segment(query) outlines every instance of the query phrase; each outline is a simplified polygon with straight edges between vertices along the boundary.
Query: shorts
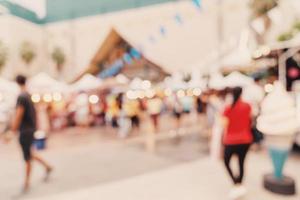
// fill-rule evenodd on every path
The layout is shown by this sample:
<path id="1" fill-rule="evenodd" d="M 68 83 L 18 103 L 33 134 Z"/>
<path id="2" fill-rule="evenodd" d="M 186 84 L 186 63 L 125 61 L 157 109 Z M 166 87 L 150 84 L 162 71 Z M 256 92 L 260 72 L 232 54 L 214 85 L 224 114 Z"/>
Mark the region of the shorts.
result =
<path id="1" fill-rule="evenodd" d="M 131 117 L 130 116 L 131 122 L 132 127 L 137 127 L 138 128 L 140 124 L 140 120 L 138 116 L 136 115 Z"/>
<path id="2" fill-rule="evenodd" d="M 181 112 L 178 112 L 174 111 L 173 114 L 177 119 L 180 119 L 181 117 Z"/>
<path id="3" fill-rule="evenodd" d="M 159 114 L 151 114 L 151 118 L 155 126 L 159 125 L 158 124 L 158 122 Z"/>
<path id="4" fill-rule="evenodd" d="M 24 160 L 26 161 L 30 161 L 32 157 L 32 154 L 31 149 L 34 141 L 34 137 L 33 135 L 35 134 L 31 133 L 30 134 L 26 133 L 22 133 L 20 134 L 19 143 L 20 143 L 23 156 Z"/>

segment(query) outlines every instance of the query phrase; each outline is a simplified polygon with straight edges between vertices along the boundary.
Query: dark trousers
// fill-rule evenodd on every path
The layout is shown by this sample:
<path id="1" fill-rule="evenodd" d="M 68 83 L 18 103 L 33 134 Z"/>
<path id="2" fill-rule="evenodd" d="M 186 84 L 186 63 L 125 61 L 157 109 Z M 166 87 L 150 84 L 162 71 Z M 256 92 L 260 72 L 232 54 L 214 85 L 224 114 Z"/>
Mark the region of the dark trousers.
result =
<path id="1" fill-rule="evenodd" d="M 243 180 L 244 174 L 244 165 L 245 159 L 250 147 L 250 144 L 242 144 L 240 145 L 225 145 L 224 154 L 224 162 L 227 170 L 234 184 L 241 184 Z M 238 176 L 235 176 L 230 166 L 230 162 L 233 155 L 237 155 L 238 159 L 239 168 L 239 172 Z"/>
<path id="2" fill-rule="evenodd" d="M 19 141 L 21 148 L 24 160 L 27 161 L 31 160 L 32 155 L 32 151 L 31 150 L 34 140 L 34 133 L 32 132 L 27 132 L 25 133 L 20 133 Z"/>

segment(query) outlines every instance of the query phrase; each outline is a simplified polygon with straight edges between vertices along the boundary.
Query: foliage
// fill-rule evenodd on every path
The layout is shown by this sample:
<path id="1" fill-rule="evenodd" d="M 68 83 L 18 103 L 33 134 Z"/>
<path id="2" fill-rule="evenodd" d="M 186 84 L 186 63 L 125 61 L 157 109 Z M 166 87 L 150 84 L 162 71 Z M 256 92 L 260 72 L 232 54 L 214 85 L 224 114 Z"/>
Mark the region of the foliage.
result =
<path id="1" fill-rule="evenodd" d="M 286 41 L 287 41 L 293 38 L 293 32 L 286 32 L 281 34 L 280 34 L 277 39 L 277 40 L 281 42 Z"/>
<path id="2" fill-rule="evenodd" d="M 282 33 L 282 34 L 278 36 L 277 40 L 281 42 L 283 41 L 287 41 L 292 39 L 295 36 L 300 33 L 300 20 L 297 20 L 293 25 L 290 31 Z"/>
<path id="3" fill-rule="evenodd" d="M 260 17 L 266 15 L 269 11 L 277 6 L 278 6 L 278 1 L 280 0 L 251 0 L 250 3 L 250 8 L 252 9 L 252 13 L 254 18 Z"/>
<path id="4" fill-rule="evenodd" d="M 22 43 L 20 49 L 20 55 L 22 59 L 27 65 L 31 64 L 34 59 L 36 56 L 35 49 L 34 47 L 30 42 L 26 41 Z"/>
<path id="5" fill-rule="evenodd" d="M 250 0 L 250 4 L 249 4 L 252 14 L 251 14 L 253 19 L 261 18 L 263 21 L 264 25 L 264 29 L 263 33 L 258 33 L 257 30 L 252 29 L 255 33 L 256 39 L 259 44 L 264 44 L 266 39 L 266 35 L 271 27 L 272 23 L 272 21 L 269 16 L 268 13 L 269 11 L 278 6 L 278 1 L 280 0 Z"/>
<path id="6" fill-rule="evenodd" d="M 298 20 L 294 23 L 293 28 L 294 30 L 300 32 L 300 20 Z"/>
<path id="7" fill-rule="evenodd" d="M 53 51 L 51 56 L 53 61 L 56 63 L 58 71 L 60 71 L 65 62 L 66 58 L 65 59 L 65 54 L 61 48 L 59 47 L 55 47 Z"/>
<path id="8" fill-rule="evenodd" d="M 4 42 L 0 41 L 0 70 L 3 68 L 6 63 L 7 59 L 7 49 L 3 43 Z"/>
<path id="9" fill-rule="evenodd" d="M 187 73 L 183 75 L 183 81 L 187 83 L 191 81 L 192 77 L 190 73 Z"/>

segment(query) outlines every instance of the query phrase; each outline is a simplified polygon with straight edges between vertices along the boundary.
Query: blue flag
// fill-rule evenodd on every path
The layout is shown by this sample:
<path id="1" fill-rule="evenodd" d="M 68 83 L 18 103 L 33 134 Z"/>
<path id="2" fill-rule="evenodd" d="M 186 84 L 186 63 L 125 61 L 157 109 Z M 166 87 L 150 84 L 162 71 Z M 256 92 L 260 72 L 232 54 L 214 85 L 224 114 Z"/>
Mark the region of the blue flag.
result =
<path id="1" fill-rule="evenodd" d="M 149 40 L 152 44 L 156 43 L 156 38 L 154 36 L 150 35 L 148 39 L 149 39 Z"/>
<path id="2" fill-rule="evenodd" d="M 98 76 L 99 77 L 102 79 L 103 79 L 117 75 L 121 70 L 124 66 L 124 63 L 122 59 L 118 59 L 120 60 L 115 61 L 111 66 L 100 73 Z"/>
<path id="3" fill-rule="evenodd" d="M 134 48 L 131 48 L 130 50 L 130 54 L 133 58 L 137 59 L 141 59 L 142 56 L 138 50 Z"/>
<path id="4" fill-rule="evenodd" d="M 123 59 L 125 62 L 125 63 L 130 65 L 130 63 L 131 65 L 133 61 L 131 55 L 129 53 L 125 53 L 123 57 Z"/>
<path id="5" fill-rule="evenodd" d="M 195 6 L 199 9 L 201 8 L 202 4 L 202 0 L 192 0 Z"/>
<path id="6" fill-rule="evenodd" d="M 161 25 L 160 28 L 160 32 L 162 36 L 166 36 L 166 30 L 165 26 Z"/>
<path id="7" fill-rule="evenodd" d="M 182 14 L 177 13 L 174 17 L 175 21 L 180 25 L 184 24 L 183 23 L 183 19 L 181 15 Z"/>

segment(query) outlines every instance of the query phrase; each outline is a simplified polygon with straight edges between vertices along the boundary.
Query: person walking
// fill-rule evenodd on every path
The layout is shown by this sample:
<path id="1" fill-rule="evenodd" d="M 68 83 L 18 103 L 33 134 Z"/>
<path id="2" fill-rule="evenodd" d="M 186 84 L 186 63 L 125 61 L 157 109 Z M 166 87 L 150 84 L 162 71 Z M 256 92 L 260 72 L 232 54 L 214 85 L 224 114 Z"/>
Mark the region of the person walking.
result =
<path id="1" fill-rule="evenodd" d="M 183 112 L 183 107 L 177 95 L 174 95 L 173 110 L 173 114 L 176 120 L 176 131 L 178 134 L 180 127 L 181 129 L 181 120 Z"/>
<path id="2" fill-rule="evenodd" d="M 234 184 L 234 187 L 230 193 L 230 198 L 235 199 L 245 195 L 246 191 L 245 187 L 242 185 L 244 176 L 244 165 L 246 157 L 253 139 L 251 131 L 251 106 L 245 102 L 241 99 L 242 91 L 242 87 L 237 87 L 232 90 L 233 99 L 233 103 L 225 108 L 223 115 L 224 119 L 224 134 L 223 138 L 224 148 L 224 160 L 225 166 Z M 236 177 L 234 174 L 230 166 L 231 159 L 235 155 L 238 157 L 239 173 Z"/>
<path id="3" fill-rule="evenodd" d="M 28 192 L 30 185 L 30 180 L 32 168 L 32 160 L 36 161 L 42 165 L 45 169 L 46 174 L 45 181 L 47 181 L 51 172 L 53 168 L 45 161 L 32 151 L 32 147 L 34 140 L 34 133 L 36 130 L 37 123 L 36 116 L 36 111 L 33 103 L 31 97 L 26 88 L 26 77 L 21 75 L 16 77 L 16 81 L 20 88 L 21 92 L 18 97 L 17 100 L 15 116 L 14 120 L 12 122 L 11 129 L 10 133 L 15 133 L 19 130 L 19 141 L 25 162 L 25 179 L 23 188 L 23 192 Z"/>
<path id="4" fill-rule="evenodd" d="M 159 130 L 159 119 L 161 114 L 163 103 L 161 99 L 157 96 L 152 97 L 154 98 L 148 100 L 147 104 L 147 108 L 148 112 L 149 113 L 153 124 L 154 130 L 157 134 Z"/>

